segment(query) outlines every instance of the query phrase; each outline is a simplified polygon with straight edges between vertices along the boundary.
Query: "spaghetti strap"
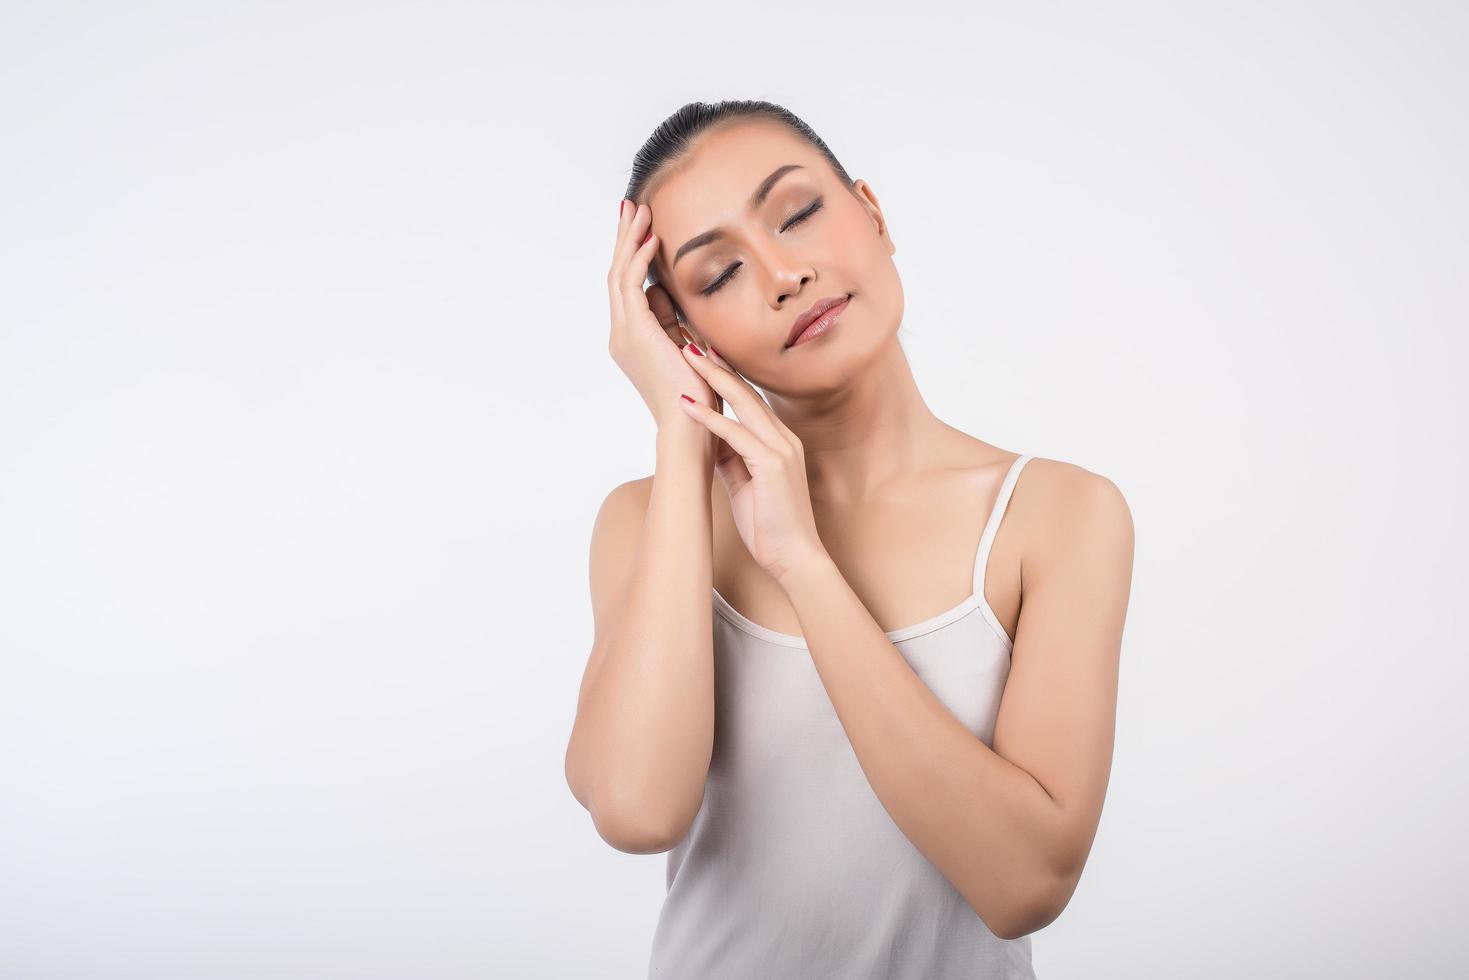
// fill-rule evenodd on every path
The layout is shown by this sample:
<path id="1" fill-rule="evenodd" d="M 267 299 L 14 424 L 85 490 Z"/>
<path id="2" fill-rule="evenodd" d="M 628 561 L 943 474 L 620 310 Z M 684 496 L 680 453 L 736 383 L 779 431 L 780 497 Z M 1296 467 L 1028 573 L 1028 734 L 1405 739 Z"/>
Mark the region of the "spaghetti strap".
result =
<path id="1" fill-rule="evenodd" d="M 812 652 L 802 635 L 775 632 L 745 617 L 714 589 L 713 598 L 714 713 L 718 722 L 701 803 L 686 835 L 668 851 L 663 875 L 664 894 L 643 978 L 774 978 L 847 977 L 1035 979 L 1029 935 L 1004 940 L 971 911 L 949 881 L 899 832 L 851 753 L 850 741 L 814 663 L 842 651 Z M 917 623 L 886 632 L 888 640 L 924 687 L 974 739 L 993 746 L 1015 644 L 980 593 Z M 985 510 L 978 484 L 1003 476 L 977 550 L 976 590 L 982 590 L 984 565 L 1026 457 L 1000 467 L 1005 454 L 999 449 L 983 474 L 968 473 L 969 516 L 952 533 L 968 535 Z"/>
<path id="2" fill-rule="evenodd" d="M 1029 454 L 1021 454 L 1012 463 L 1004 479 L 981 536 L 976 557 L 973 576 L 973 591 L 980 599 L 983 606 L 988 610 L 988 604 L 983 593 L 985 574 L 992 544 L 1021 470 L 1033 456 Z"/>

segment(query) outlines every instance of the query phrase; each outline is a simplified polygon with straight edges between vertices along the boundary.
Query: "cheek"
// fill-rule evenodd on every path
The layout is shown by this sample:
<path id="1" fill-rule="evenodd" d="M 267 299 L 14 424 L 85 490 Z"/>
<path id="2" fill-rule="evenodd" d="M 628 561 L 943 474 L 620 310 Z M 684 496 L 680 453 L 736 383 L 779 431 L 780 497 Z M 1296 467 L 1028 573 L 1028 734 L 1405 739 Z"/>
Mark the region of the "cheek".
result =
<path id="1" fill-rule="evenodd" d="M 840 240 L 833 258 L 842 275 L 864 299 L 864 307 L 879 320 L 900 321 L 903 307 L 903 290 L 894 258 L 889 252 L 886 240 L 878 234 L 864 212 L 852 220 L 843 222 Z"/>
<path id="2" fill-rule="evenodd" d="M 842 269 L 856 273 L 867 273 L 880 266 L 880 260 L 887 258 L 887 248 L 882 238 L 878 235 L 862 210 L 850 214 L 844 213 L 841 220 L 831 225 L 832 256 Z"/>

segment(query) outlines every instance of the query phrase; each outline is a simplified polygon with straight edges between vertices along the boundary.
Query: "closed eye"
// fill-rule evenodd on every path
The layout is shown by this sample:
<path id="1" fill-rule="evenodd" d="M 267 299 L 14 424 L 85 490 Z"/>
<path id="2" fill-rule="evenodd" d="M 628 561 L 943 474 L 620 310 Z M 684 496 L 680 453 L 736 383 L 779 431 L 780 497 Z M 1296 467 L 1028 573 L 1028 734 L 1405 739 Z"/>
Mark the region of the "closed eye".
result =
<path id="1" fill-rule="evenodd" d="M 735 263 L 711 284 L 700 291 L 701 296 L 709 296 L 716 292 L 733 278 L 743 263 Z M 818 197 L 812 204 L 789 220 L 780 230 L 782 232 L 800 223 L 818 212 L 824 205 L 824 198 Z"/>

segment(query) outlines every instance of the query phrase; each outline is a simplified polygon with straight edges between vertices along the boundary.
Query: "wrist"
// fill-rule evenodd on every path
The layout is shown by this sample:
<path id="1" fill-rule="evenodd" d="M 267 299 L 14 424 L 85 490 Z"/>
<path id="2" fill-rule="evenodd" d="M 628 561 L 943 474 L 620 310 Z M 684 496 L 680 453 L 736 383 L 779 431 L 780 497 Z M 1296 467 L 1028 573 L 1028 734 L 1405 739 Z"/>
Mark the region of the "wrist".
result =
<path id="1" fill-rule="evenodd" d="M 822 547 L 818 545 L 807 551 L 803 557 L 793 562 L 786 570 L 776 577 L 777 582 L 789 597 L 793 591 L 798 590 L 807 584 L 837 569 L 828 552 Z"/>
<path id="2" fill-rule="evenodd" d="M 678 417 L 669 418 L 658 425 L 655 439 L 658 452 L 665 452 L 680 455 L 700 455 L 712 462 L 714 450 L 714 444 L 710 431 L 697 421 L 681 413 Z"/>

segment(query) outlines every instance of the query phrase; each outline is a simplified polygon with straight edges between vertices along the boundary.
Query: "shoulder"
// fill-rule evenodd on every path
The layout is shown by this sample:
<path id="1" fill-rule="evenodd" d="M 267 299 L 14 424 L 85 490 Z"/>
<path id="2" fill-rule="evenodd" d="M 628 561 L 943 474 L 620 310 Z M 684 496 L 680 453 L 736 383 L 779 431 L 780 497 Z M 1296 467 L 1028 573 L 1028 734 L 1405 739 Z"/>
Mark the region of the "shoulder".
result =
<path id="1" fill-rule="evenodd" d="M 1130 512 L 1122 491 L 1112 479 L 1073 463 L 1037 456 L 1031 458 L 1022 469 L 1020 479 L 1025 480 L 1029 498 L 1038 498 L 1057 511 L 1072 514 L 1082 511 L 1104 521 L 1130 520 Z"/>
<path id="2" fill-rule="evenodd" d="M 617 508 L 641 503 L 645 504 L 650 496 L 655 476 L 651 475 L 623 482 L 611 488 L 604 498 L 602 508 L 610 507 Z"/>
<path id="3" fill-rule="evenodd" d="M 1108 553 L 1115 559 L 1131 562 L 1134 530 L 1130 507 L 1121 489 L 1111 478 L 1070 462 L 1034 456 L 1025 464 L 1017 482 L 1013 506 L 1022 513 L 1029 532 L 1027 537 L 1036 555 L 1058 557 L 1083 551 Z"/>
<path id="4" fill-rule="evenodd" d="M 604 633 L 615 609 L 625 592 L 634 568 L 653 480 L 652 476 L 620 483 L 606 494 L 595 517 L 591 534 L 588 571 L 594 618 L 598 635 Z"/>
<path id="5" fill-rule="evenodd" d="M 629 538 L 635 539 L 640 530 L 650 499 L 654 477 L 650 476 L 626 481 L 611 488 L 604 497 L 594 520 L 592 538 L 594 556 L 600 545 L 611 543 L 622 544 Z"/>

